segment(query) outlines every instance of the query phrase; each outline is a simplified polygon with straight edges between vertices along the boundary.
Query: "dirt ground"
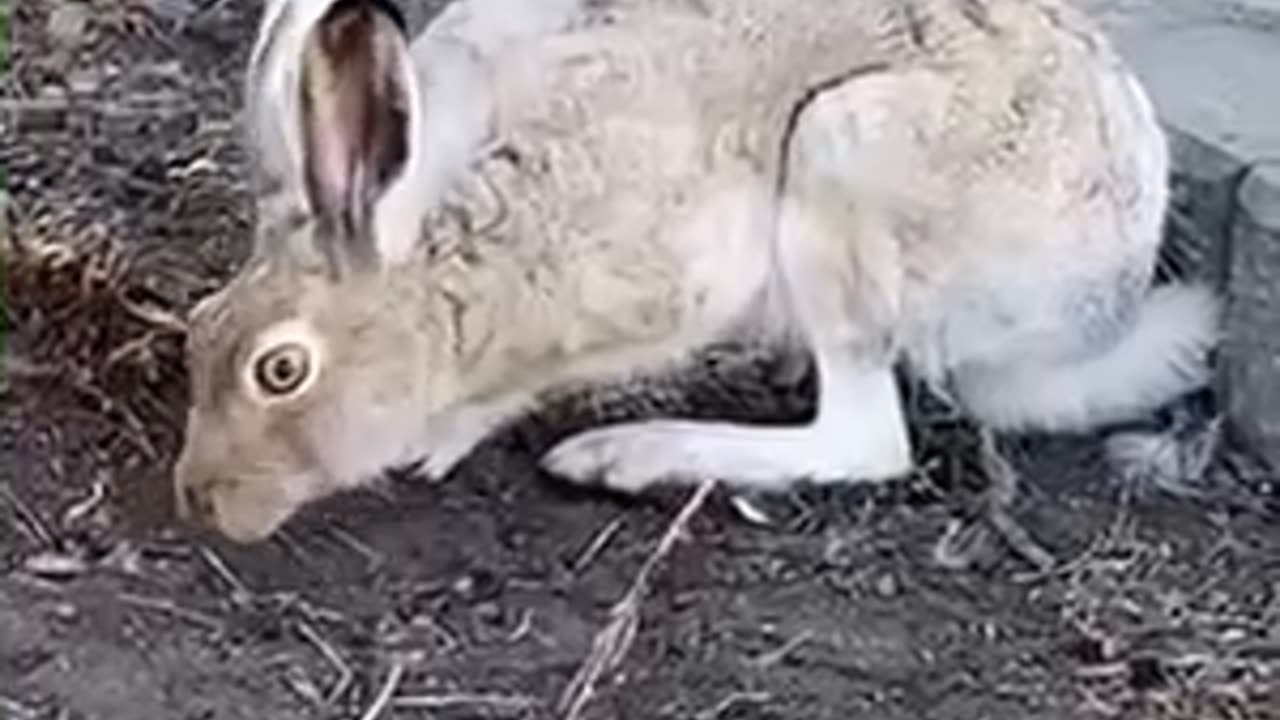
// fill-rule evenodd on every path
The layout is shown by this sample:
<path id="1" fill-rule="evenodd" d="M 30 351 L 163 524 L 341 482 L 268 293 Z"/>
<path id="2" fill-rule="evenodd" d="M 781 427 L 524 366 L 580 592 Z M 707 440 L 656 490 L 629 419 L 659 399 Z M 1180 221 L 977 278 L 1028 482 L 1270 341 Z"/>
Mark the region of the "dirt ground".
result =
<path id="1" fill-rule="evenodd" d="M 811 387 L 779 387 L 767 359 L 744 353 L 711 353 L 686 375 L 633 389 L 579 393 L 489 443 L 443 483 L 402 478 L 313 507 L 267 544 L 233 546 L 174 522 L 168 477 L 183 412 L 182 316 L 191 303 L 226 278 L 246 247 L 249 224 L 236 122 L 238 79 L 253 34 L 258 4 L 242 0 L 22 1 L 14 9 L 13 69 L 5 80 L 2 160 L 8 175 L 3 423 L 5 535 L 0 571 L 0 719 L 207 720 L 334 718 L 563 718 L 560 699 L 688 493 L 672 490 L 630 499 L 570 489 L 535 471 L 536 452 L 574 426 L 657 410 L 776 421 L 808 413 Z M 1053 559 L 1049 568 L 1032 565 L 1025 544 L 997 543 L 972 501 L 976 462 L 971 433 L 925 411 L 916 425 L 923 469 L 914 480 L 877 487 L 801 488 L 784 496 L 735 498 L 717 490 L 651 577 L 629 651 L 599 681 L 582 717 L 686 720 L 1224 718 L 1280 718 L 1280 519 L 1276 485 L 1224 449 L 1193 481 L 1117 482 L 1096 439 L 1005 439 L 1001 444 L 1023 479 L 1011 516 Z M 947 567 L 934 557 L 939 539 L 957 522 L 968 522 L 967 567 Z"/>

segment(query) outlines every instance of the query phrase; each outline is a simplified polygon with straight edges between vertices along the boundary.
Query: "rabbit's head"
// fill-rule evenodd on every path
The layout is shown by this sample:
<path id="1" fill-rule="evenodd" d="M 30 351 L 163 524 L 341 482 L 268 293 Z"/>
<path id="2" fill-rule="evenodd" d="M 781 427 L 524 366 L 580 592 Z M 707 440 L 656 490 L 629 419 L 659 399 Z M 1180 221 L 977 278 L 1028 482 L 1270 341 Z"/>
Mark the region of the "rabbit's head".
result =
<path id="1" fill-rule="evenodd" d="M 417 103 L 404 33 L 393 14 L 378 2 L 339 0 L 320 13 L 302 9 L 324 3 L 286 3 L 270 8 L 251 68 L 248 103 L 259 172 L 277 184 L 275 200 L 261 207 L 254 254 L 227 286 L 201 301 L 189 316 L 188 358 L 192 394 L 184 445 L 174 471 L 178 512 L 241 542 L 265 538 L 303 504 L 367 478 L 405 449 L 422 429 L 426 391 L 419 293 L 413 273 L 391 267 L 375 227 L 374 214 L 413 161 Z"/>

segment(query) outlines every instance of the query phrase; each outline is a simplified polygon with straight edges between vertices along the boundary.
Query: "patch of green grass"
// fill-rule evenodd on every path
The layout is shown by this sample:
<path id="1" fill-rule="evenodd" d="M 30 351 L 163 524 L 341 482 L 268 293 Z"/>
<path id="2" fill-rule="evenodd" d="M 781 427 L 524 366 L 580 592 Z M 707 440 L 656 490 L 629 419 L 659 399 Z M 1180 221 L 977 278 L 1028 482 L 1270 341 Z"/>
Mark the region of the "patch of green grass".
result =
<path id="1" fill-rule="evenodd" d="M 10 40 L 9 11 L 9 6 L 7 0 L 0 2 L 0 73 L 7 72 L 8 67 Z"/>

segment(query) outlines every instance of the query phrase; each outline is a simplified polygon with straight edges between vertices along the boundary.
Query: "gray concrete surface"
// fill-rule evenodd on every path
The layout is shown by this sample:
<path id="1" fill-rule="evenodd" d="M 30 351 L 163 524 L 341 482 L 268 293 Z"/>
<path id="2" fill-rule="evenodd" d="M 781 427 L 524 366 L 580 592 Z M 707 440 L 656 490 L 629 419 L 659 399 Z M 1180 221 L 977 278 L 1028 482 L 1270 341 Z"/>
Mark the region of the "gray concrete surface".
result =
<path id="1" fill-rule="evenodd" d="M 1078 0 L 1079 4 L 1101 21 L 1148 87 L 1170 133 L 1174 157 L 1174 209 L 1171 226 L 1178 263 L 1194 274 L 1219 283 L 1228 294 L 1220 387 L 1232 431 L 1280 471 L 1280 0 Z"/>
<path id="2" fill-rule="evenodd" d="M 1231 311 L 1227 314 L 1225 358 L 1227 409 L 1237 431 L 1280 470 L 1280 159 L 1256 164 L 1245 177 L 1237 193 L 1240 211 L 1232 227 L 1230 262 Z"/>
<path id="3" fill-rule="evenodd" d="M 1081 5 L 1103 23 L 1124 55 L 1135 65 L 1153 94 L 1160 111 L 1175 127 L 1243 158 L 1280 157 L 1280 45 L 1280 0 L 1077 0 Z"/>

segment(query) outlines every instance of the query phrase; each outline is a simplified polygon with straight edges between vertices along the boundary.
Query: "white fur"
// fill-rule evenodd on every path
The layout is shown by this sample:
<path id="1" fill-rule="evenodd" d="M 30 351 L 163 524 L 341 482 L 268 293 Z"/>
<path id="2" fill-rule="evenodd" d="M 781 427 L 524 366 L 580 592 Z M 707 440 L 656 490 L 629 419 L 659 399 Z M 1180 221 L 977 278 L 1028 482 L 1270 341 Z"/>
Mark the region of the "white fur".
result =
<path id="1" fill-rule="evenodd" d="M 635 492 L 659 481 L 697 482 L 706 478 L 722 478 L 733 484 L 769 490 L 776 489 L 800 478 L 820 482 L 877 481 L 898 477 L 911 470 L 911 453 L 895 378 L 887 368 L 866 369 L 822 355 L 819 361 L 823 391 L 816 420 L 801 427 L 761 428 L 725 423 L 661 420 L 623 424 L 583 432 L 560 443 L 543 458 L 543 466 L 556 474 L 580 481 L 600 482 L 616 490 Z"/>
<path id="2" fill-rule="evenodd" d="M 492 54 L 515 42 L 542 35 L 564 28 L 583 13 L 586 0 L 457 0 L 449 5 L 436 16 L 424 31 L 421 42 L 428 43 L 437 39 L 463 40 L 482 54 Z"/>
<path id="3" fill-rule="evenodd" d="M 1012 430 L 1035 429 L 1055 431 L 1075 431 L 1134 417 L 1205 385 L 1210 375 L 1206 355 L 1217 339 L 1219 300 L 1211 291 L 1199 286 L 1174 285 L 1155 288 L 1145 300 L 1131 330 L 1108 349 L 1078 362 L 1054 364 L 1033 360 L 1024 364 L 993 367 L 959 378 L 959 392 L 968 411 L 993 428 Z"/>
<path id="4" fill-rule="evenodd" d="M 492 104 L 488 65 L 494 55 L 513 44 L 563 28 L 582 13 L 583 0 L 457 0 L 445 8 L 412 43 L 410 50 L 416 75 L 410 85 L 414 105 L 422 111 L 414 114 L 409 161 L 401 178 L 388 189 L 378 203 L 375 224 L 379 248 L 386 262 L 395 264 L 409 259 L 418 243 L 421 218 L 440 203 L 441 197 L 488 138 Z"/>
<path id="5" fill-rule="evenodd" d="M 438 205 L 446 187 L 462 170 L 486 137 L 490 104 L 483 64 L 465 46 L 441 40 L 430 45 L 415 48 L 409 87 L 413 104 L 421 111 L 412 114 L 410 150 L 403 173 L 381 196 L 375 210 L 375 231 L 379 249 L 387 263 L 394 264 L 406 260 L 420 241 L 421 218 Z"/>
<path id="6" fill-rule="evenodd" d="M 428 422 L 428 427 L 423 436 L 429 439 L 430 445 L 426 452 L 422 470 L 429 479 L 442 479 L 482 441 L 514 416 L 533 405 L 532 399 L 522 394 L 501 395 L 487 402 L 472 403 L 433 414 Z"/>

